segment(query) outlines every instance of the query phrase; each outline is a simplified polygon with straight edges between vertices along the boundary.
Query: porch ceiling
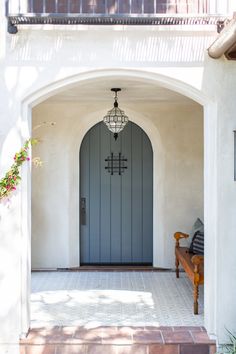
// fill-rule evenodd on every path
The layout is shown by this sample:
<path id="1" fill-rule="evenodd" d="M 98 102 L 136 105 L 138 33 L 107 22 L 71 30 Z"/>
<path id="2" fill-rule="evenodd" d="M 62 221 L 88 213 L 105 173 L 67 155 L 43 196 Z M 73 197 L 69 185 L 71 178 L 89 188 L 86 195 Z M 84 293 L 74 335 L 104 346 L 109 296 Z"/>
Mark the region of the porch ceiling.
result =
<path id="1" fill-rule="evenodd" d="M 97 107 L 107 108 L 111 107 L 113 94 L 109 89 L 113 87 L 121 87 L 122 90 L 119 94 L 119 100 L 122 106 L 126 105 L 142 103 L 152 103 L 165 102 L 177 104 L 198 104 L 185 96 L 174 91 L 172 91 L 163 87 L 148 83 L 139 82 L 134 80 L 128 80 L 123 78 L 109 79 L 105 79 L 101 79 L 91 82 L 81 83 L 78 85 L 56 94 L 45 101 L 45 103 L 58 103 L 65 102 L 83 104 L 88 104 L 96 103 Z"/>

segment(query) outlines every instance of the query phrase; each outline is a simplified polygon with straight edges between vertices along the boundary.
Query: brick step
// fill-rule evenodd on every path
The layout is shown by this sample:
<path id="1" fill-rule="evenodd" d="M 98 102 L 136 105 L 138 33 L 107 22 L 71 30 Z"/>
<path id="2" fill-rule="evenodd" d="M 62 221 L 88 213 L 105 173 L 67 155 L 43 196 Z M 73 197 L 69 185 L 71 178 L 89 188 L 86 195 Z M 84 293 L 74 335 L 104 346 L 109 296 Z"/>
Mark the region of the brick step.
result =
<path id="1" fill-rule="evenodd" d="M 32 329 L 29 333 L 26 339 L 20 340 L 20 354 L 37 354 L 41 353 L 46 354 L 106 354 L 215 354 L 216 350 L 215 341 L 210 340 L 204 328 L 202 327 L 105 327 L 103 326 L 94 328 L 57 326 L 50 328 L 42 328 Z"/>

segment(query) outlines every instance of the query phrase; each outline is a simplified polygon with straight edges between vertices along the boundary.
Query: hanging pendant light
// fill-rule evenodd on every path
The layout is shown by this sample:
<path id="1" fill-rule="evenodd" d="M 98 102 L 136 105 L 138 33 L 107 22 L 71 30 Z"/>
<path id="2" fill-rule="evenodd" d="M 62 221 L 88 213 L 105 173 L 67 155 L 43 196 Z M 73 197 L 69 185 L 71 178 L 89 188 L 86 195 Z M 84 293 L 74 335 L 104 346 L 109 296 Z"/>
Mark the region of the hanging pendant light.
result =
<path id="1" fill-rule="evenodd" d="M 106 125 L 108 128 L 114 135 L 116 141 L 118 137 L 118 133 L 120 133 L 128 122 L 128 116 L 125 115 L 125 112 L 118 107 L 118 101 L 117 92 L 121 91 L 121 89 L 119 88 L 112 88 L 111 91 L 115 92 L 114 103 L 114 107 L 110 110 L 109 110 L 105 116 L 104 115 L 103 121 Z"/>

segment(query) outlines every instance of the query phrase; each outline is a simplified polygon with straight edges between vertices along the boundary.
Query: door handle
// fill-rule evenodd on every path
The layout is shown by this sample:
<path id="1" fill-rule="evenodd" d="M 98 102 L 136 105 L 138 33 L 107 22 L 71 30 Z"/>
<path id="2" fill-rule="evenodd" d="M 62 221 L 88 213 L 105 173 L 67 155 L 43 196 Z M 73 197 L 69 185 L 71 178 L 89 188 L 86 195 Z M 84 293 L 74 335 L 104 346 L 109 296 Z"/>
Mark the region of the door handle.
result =
<path id="1" fill-rule="evenodd" d="M 81 196 L 80 205 L 80 217 L 81 225 L 86 225 L 86 198 L 82 197 Z"/>

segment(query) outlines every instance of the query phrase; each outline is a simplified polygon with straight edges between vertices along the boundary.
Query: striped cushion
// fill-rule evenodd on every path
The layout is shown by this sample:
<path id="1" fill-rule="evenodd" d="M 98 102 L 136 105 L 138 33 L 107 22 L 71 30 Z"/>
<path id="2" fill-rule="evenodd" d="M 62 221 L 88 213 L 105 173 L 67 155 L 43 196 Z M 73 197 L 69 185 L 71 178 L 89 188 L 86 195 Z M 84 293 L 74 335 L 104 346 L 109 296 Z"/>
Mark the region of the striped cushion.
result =
<path id="1" fill-rule="evenodd" d="M 197 218 L 193 226 L 192 227 L 191 232 L 189 234 L 189 238 L 188 238 L 186 243 L 188 244 L 188 247 L 190 247 L 190 245 L 194 236 L 197 231 L 204 232 L 204 225 L 200 218 Z"/>
<path id="2" fill-rule="evenodd" d="M 204 232 L 197 231 L 194 235 L 189 249 L 189 252 L 195 254 L 203 255 L 204 253 Z"/>

